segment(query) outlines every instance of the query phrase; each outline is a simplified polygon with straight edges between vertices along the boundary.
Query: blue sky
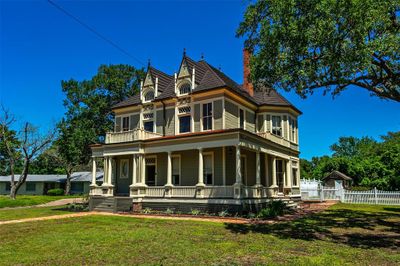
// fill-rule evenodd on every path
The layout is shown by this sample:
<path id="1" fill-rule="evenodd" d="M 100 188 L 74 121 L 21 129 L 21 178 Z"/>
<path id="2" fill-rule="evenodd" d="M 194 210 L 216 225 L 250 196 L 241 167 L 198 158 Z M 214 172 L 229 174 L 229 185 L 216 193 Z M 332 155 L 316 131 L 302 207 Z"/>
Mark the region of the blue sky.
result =
<path id="1" fill-rule="evenodd" d="M 60 81 L 72 78 L 79 80 L 89 78 L 96 73 L 97 67 L 101 64 L 131 64 L 137 67 L 141 65 L 104 41 L 52 6 L 46 1 L 3 1 L 0 4 L 0 102 L 10 109 L 21 121 L 30 121 L 45 131 L 63 116 L 64 111 Z M 235 31 L 242 17 L 246 1 L 185 1 L 170 2 L 164 1 L 153 2 L 149 1 L 87 1 L 83 2 L 71 1 L 55 1 L 60 5 L 143 62 L 150 58 L 153 66 L 171 74 L 178 69 L 184 46 L 192 58 L 199 59 L 203 52 L 206 60 L 226 73 L 239 83 L 242 83 L 242 54 L 243 40 L 235 37 Z M 304 113 L 299 120 L 301 158 L 309 158 L 330 153 L 329 146 L 341 136 L 369 136 L 377 138 L 387 132 L 400 130 L 400 103 L 381 100 L 358 88 L 350 88 L 335 99 L 318 93 L 304 100 L 292 93 L 282 93 Z"/>

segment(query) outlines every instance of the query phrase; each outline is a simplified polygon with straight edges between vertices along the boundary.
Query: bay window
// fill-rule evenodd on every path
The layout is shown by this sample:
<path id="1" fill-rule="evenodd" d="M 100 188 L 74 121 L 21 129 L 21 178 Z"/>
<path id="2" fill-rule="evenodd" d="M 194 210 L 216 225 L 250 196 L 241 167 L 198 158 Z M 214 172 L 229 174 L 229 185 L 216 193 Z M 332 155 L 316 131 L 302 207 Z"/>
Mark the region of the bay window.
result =
<path id="1" fill-rule="evenodd" d="M 125 117 L 123 117 L 122 120 L 122 131 L 128 131 L 129 129 L 129 117 L 127 116 Z"/>
<path id="2" fill-rule="evenodd" d="M 203 126 L 203 130 L 212 130 L 212 104 L 211 102 L 209 103 L 203 104 L 203 108 L 202 112 L 203 116 L 202 118 Z"/>
<path id="3" fill-rule="evenodd" d="M 281 116 L 274 116 L 273 114 L 272 119 L 272 134 L 279 136 L 282 136 L 282 121 Z"/>

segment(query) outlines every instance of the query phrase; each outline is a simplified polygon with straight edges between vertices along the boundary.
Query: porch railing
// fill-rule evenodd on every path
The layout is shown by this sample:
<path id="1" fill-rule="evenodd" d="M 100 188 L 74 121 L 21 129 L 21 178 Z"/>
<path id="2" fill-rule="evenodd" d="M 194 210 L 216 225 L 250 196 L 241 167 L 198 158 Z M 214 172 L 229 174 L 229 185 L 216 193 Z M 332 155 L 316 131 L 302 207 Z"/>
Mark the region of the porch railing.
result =
<path id="1" fill-rule="evenodd" d="M 196 187 L 190 186 L 176 186 L 172 188 L 172 194 L 171 192 L 172 197 L 181 197 L 194 198 L 196 195 Z"/>
<path id="2" fill-rule="evenodd" d="M 148 132 L 143 129 L 138 129 L 140 128 L 132 130 L 121 132 L 110 132 L 106 133 L 106 137 L 105 142 L 106 144 L 117 143 L 128 142 L 132 141 L 149 139 L 154 138 L 161 137 L 162 135 L 157 133 L 149 132 Z"/>
<path id="3" fill-rule="evenodd" d="M 151 187 L 147 187 L 146 190 L 146 195 L 150 197 L 164 197 L 165 193 L 165 188 L 162 186 L 153 187 L 155 186 Z"/>
<path id="4" fill-rule="evenodd" d="M 204 197 L 207 198 L 233 198 L 234 194 L 234 188 L 231 186 L 213 186 L 211 187 L 205 187 L 204 190 Z"/>

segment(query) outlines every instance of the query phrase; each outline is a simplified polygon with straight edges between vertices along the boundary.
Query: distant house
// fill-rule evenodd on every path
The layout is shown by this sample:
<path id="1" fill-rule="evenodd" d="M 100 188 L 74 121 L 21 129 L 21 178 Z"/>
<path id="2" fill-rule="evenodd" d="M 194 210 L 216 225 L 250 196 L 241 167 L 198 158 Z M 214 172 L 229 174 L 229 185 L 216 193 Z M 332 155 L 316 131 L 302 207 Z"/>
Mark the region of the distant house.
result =
<path id="1" fill-rule="evenodd" d="M 336 171 L 333 171 L 322 179 L 325 186 L 334 187 L 336 187 L 341 186 L 345 188 L 349 188 L 351 185 L 353 181 L 354 180 L 350 177 L 340 172 L 335 170 Z"/>
<path id="2" fill-rule="evenodd" d="M 66 181 L 66 175 L 28 175 L 25 183 L 21 187 L 18 192 L 18 194 L 23 195 L 43 195 L 47 194 L 47 191 L 51 189 L 60 188 L 65 189 Z M 89 193 L 89 187 L 92 180 L 92 172 L 74 172 L 71 177 L 71 194 L 85 194 Z M 0 195 L 6 195 L 10 193 L 11 187 L 10 183 L 11 179 L 11 176 L 0 176 Z M 96 181 L 100 184 L 103 179 L 103 172 L 96 172 Z M 18 179 L 19 175 L 15 175 L 16 179 Z"/>

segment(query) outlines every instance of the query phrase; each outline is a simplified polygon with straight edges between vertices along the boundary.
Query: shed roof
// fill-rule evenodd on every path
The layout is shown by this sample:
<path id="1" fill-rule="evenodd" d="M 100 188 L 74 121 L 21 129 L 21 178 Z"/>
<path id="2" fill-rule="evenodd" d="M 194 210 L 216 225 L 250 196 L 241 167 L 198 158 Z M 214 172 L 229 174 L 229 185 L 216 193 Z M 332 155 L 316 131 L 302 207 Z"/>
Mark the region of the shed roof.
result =
<path id="1" fill-rule="evenodd" d="M 335 170 L 333 171 L 324 177 L 323 180 L 332 179 L 336 179 L 352 181 L 353 179 L 350 177 L 340 172 L 340 171 Z"/>
<path id="2" fill-rule="evenodd" d="M 42 174 L 44 175 L 28 175 L 26 181 L 27 182 L 48 182 L 65 183 L 66 181 L 66 175 Z M 76 172 L 71 175 L 71 182 L 91 182 L 92 174 L 91 172 Z M 11 175 L 7 175 L 9 176 L 0 176 L 0 182 L 10 182 L 11 180 Z M 96 180 L 98 181 L 102 181 L 103 177 L 103 172 L 97 172 L 96 175 Z M 18 180 L 20 174 L 16 174 L 14 179 Z"/>

